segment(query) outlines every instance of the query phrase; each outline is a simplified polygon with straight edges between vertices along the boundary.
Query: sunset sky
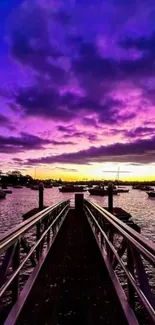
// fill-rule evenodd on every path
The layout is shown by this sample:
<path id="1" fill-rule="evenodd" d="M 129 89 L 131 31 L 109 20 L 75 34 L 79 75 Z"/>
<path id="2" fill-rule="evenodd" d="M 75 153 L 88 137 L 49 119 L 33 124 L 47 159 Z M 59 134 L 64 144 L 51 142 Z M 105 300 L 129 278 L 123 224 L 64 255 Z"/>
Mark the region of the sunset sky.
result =
<path id="1" fill-rule="evenodd" d="M 5 172 L 9 170 L 19 170 L 23 173 L 42 178 L 85 179 L 113 178 L 117 177 L 117 170 L 120 169 L 120 179 L 155 179 L 155 5 L 154 0 L 108 0 L 32 0 L 28 1 L 14 0 L 0 0 L 0 169 Z"/>

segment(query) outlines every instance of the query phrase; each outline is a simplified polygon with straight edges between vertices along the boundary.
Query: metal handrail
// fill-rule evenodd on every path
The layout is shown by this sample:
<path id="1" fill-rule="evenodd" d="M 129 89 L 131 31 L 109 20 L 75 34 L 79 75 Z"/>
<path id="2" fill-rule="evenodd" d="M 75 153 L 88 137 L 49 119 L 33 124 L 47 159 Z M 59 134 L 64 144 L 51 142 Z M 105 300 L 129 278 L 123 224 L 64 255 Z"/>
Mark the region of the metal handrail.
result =
<path id="1" fill-rule="evenodd" d="M 27 220 L 22 222 L 17 226 L 10 231 L 2 235 L 0 239 L 0 254 L 5 253 L 0 267 L 0 298 L 11 285 L 12 297 L 12 302 L 13 304 L 18 300 L 20 288 L 19 283 L 20 271 L 30 258 L 33 268 L 31 274 L 32 278 L 41 266 L 46 256 L 58 233 L 61 226 L 65 219 L 70 207 L 70 200 L 65 200 L 67 201 L 62 201 L 50 207 L 43 210 L 31 217 Z M 25 235 L 32 227 L 36 228 L 36 237 L 30 245 Z M 26 256 L 20 262 L 21 247 L 25 250 Z M 10 274 L 8 272 L 11 264 L 12 266 L 12 270 Z M 27 282 L 26 283 L 22 291 L 23 292 Z"/>
<path id="2" fill-rule="evenodd" d="M 44 232 L 41 236 L 39 240 L 36 243 L 31 249 L 28 254 L 24 259 L 17 269 L 15 271 L 2 287 L 0 289 L 0 298 L 6 290 L 14 279 L 18 274 L 27 261 L 39 245 L 47 234 L 49 230 L 53 227 L 59 218 L 62 213 L 66 208 L 65 206 L 64 208 L 54 220 L 50 225 Z"/>
<path id="3" fill-rule="evenodd" d="M 30 222 L 32 222 L 32 225 L 34 220 L 34 224 L 41 220 L 45 217 L 46 217 L 48 213 L 52 212 L 53 209 L 57 207 L 61 204 L 63 203 L 67 203 L 70 201 L 68 200 L 63 200 L 53 205 L 48 207 L 41 211 L 37 212 L 37 213 L 26 220 L 22 222 L 18 225 L 14 227 L 10 230 L 5 232 L 6 233 L 1 234 L 0 239 L 0 244 L 6 239 L 16 232 L 21 229 L 25 226 L 29 226 Z"/>
<path id="4" fill-rule="evenodd" d="M 155 301 L 153 295 L 151 291 L 145 270 L 143 265 L 141 262 L 141 255 L 151 264 L 155 267 L 155 245 L 148 240 L 143 238 L 143 236 L 139 234 L 117 218 L 107 211 L 99 206 L 87 200 L 84 201 L 84 206 L 87 217 L 93 232 L 94 232 L 93 226 L 96 229 L 94 234 L 105 259 L 108 258 L 110 264 L 110 268 L 114 271 L 113 266 L 114 256 L 122 268 L 128 280 L 129 292 L 128 290 L 129 300 L 129 304 L 133 304 L 134 295 L 132 290 L 137 293 L 143 305 L 147 311 L 154 324 L 155 320 Z M 113 243 L 113 237 L 114 231 L 118 232 L 126 240 L 127 256 L 128 260 L 130 252 L 137 252 L 140 260 L 140 264 L 138 267 L 141 273 L 138 277 L 139 285 L 134 277 L 134 261 L 130 262 L 130 266 L 126 265 L 119 254 Z M 99 232 L 102 239 L 100 243 L 97 235 Z M 101 224 L 100 220 L 105 220 L 107 225 Z M 135 262 L 138 263 L 138 258 Z M 133 257 L 136 259 L 136 256 Z M 132 291 L 132 295 L 130 295 Z"/>
<path id="5" fill-rule="evenodd" d="M 62 201 L 41 211 L 37 213 L 33 216 L 29 218 L 29 219 L 22 222 L 18 225 L 8 232 L 4 233 L 0 238 L 0 254 L 15 242 L 16 242 L 16 240 L 26 232 L 36 225 L 37 225 L 37 223 L 41 221 L 50 214 L 59 206 L 63 204 L 69 204 L 69 200 L 65 200 L 67 201 Z"/>
<path id="6" fill-rule="evenodd" d="M 155 244 L 149 240 L 147 239 L 139 233 L 138 233 L 133 229 L 122 221 L 120 220 L 111 213 L 106 210 L 98 205 L 98 204 L 92 202 L 88 200 L 85 200 L 85 204 L 87 205 L 87 203 L 89 204 L 96 209 L 96 211 L 100 212 L 105 219 L 124 236 L 130 240 L 132 241 L 133 245 L 137 246 L 137 248 L 140 248 L 140 244 L 143 249 L 145 255 L 145 249 L 148 251 L 149 255 L 154 263 L 155 263 Z"/>

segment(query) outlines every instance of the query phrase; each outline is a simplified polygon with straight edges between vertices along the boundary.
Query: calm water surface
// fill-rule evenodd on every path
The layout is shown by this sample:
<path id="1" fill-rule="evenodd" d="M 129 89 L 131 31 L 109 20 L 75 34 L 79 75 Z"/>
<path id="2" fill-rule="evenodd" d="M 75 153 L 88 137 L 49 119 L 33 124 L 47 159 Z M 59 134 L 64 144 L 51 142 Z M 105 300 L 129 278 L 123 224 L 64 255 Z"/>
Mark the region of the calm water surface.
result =
<path id="1" fill-rule="evenodd" d="M 118 206 L 123 208 L 129 212 L 133 216 L 133 220 L 141 227 L 141 233 L 151 240 L 155 241 L 155 199 L 149 199 L 147 193 L 137 190 L 132 190 L 131 187 L 129 193 L 122 193 L 117 196 L 114 196 L 114 206 Z M 12 194 L 7 194 L 6 199 L 0 201 L 0 233 L 3 233 L 9 229 L 10 229 L 22 221 L 22 215 L 29 210 L 33 208 L 38 206 L 38 191 L 34 191 L 28 188 L 16 189 L 12 188 L 13 192 Z M 52 205 L 57 202 L 61 200 L 68 199 L 74 197 L 74 193 L 61 193 L 58 188 L 54 188 L 50 189 L 44 189 L 44 205 Z M 102 206 L 107 206 L 107 197 L 97 197 L 91 195 L 87 192 L 85 192 L 85 198 L 88 198 Z"/>

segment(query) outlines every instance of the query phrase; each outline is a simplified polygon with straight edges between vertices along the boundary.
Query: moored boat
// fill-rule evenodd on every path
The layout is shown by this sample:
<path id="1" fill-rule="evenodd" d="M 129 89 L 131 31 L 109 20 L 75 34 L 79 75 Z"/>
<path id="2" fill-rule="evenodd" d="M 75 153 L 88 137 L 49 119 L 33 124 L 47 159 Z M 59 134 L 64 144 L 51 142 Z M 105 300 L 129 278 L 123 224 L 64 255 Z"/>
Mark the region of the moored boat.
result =
<path id="1" fill-rule="evenodd" d="M 0 190 L 0 199 L 4 199 L 6 197 L 6 193 L 2 190 Z"/>
<path id="2" fill-rule="evenodd" d="M 142 191 L 154 191 L 154 189 L 149 186 L 144 186 L 139 189 Z"/>
<path id="3" fill-rule="evenodd" d="M 5 193 L 8 194 L 12 194 L 12 190 L 7 189 L 2 191 Z"/>
<path id="4" fill-rule="evenodd" d="M 129 189 L 121 188 L 117 188 L 117 193 L 128 193 L 129 191 Z"/>
<path id="5" fill-rule="evenodd" d="M 94 187 L 96 188 L 89 189 L 89 193 L 92 195 L 101 196 L 108 196 L 109 191 L 103 187 Z M 113 191 L 113 195 L 117 195 L 118 191 L 117 193 L 117 190 L 114 189 Z"/>
<path id="6" fill-rule="evenodd" d="M 86 191 L 86 188 L 82 186 L 68 185 L 64 186 L 63 186 L 59 188 L 59 191 L 64 193 L 71 192 L 81 192 Z"/>
<path id="7" fill-rule="evenodd" d="M 143 191 L 154 191 L 154 189 L 148 185 L 147 185 L 137 184 L 139 185 L 135 185 L 131 188 L 133 189 L 137 189 Z"/>
<path id="8" fill-rule="evenodd" d="M 44 184 L 44 188 L 53 188 L 52 184 Z"/>
<path id="9" fill-rule="evenodd" d="M 155 199 L 155 191 L 149 191 L 151 192 L 147 192 L 148 196 L 150 197 L 154 197 Z"/>
<path id="10" fill-rule="evenodd" d="M 39 190 L 39 185 L 33 185 L 31 188 L 31 190 Z"/>

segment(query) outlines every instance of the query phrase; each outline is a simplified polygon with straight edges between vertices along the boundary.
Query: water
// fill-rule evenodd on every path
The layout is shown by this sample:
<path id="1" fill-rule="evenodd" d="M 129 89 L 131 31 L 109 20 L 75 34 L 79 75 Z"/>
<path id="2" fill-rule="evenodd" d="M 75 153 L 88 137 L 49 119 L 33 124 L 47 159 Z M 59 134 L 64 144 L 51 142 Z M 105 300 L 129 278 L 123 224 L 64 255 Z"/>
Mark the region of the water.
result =
<path id="1" fill-rule="evenodd" d="M 114 197 L 114 206 L 117 206 L 123 208 L 133 216 L 133 221 L 139 225 L 141 229 L 141 233 L 146 237 L 151 240 L 155 242 L 155 199 L 150 199 L 146 192 L 141 191 L 137 190 L 132 190 L 130 186 L 129 189 L 130 189 L 129 193 L 121 193 Z M 28 188 L 16 189 L 12 188 L 13 194 L 7 194 L 6 199 L 0 201 L 0 233 L 3 233 L 23 221 L 22 216 L 26 212 L 31 209 L 38 206 L 38 191 L 34 191 Z M 52 188 L 50 189 L 44 189 L 44 204 L 48 206 L 54 204 L 59 201 L 69 199 L 74 197 L 75 193 L 61 193 L 58 188 Z M 92 196 L 87 192 L 84 193 L 85 198 L 88 198 L 102 206 L 107 206 L 108 202 L 107 197 Z"/>

